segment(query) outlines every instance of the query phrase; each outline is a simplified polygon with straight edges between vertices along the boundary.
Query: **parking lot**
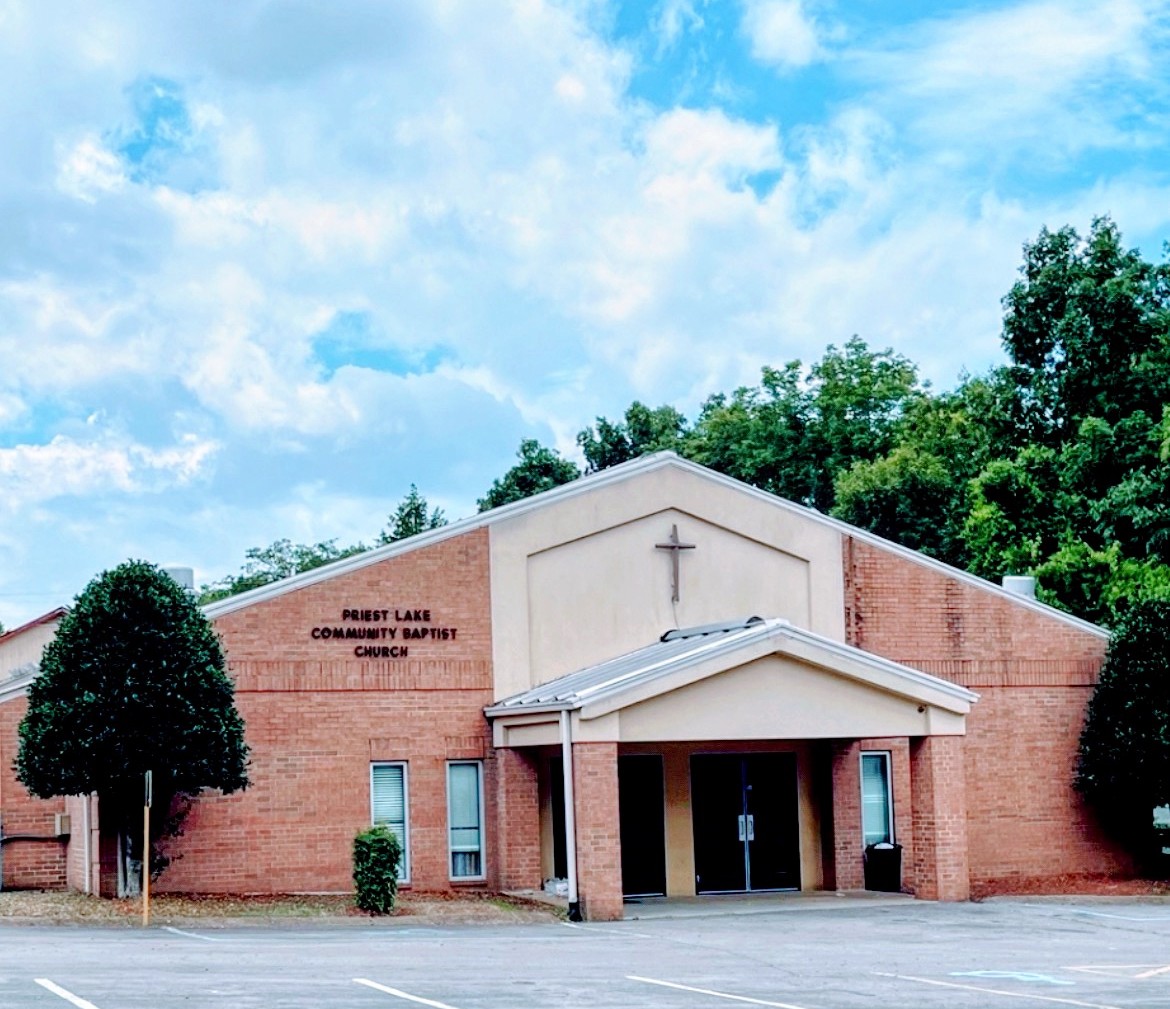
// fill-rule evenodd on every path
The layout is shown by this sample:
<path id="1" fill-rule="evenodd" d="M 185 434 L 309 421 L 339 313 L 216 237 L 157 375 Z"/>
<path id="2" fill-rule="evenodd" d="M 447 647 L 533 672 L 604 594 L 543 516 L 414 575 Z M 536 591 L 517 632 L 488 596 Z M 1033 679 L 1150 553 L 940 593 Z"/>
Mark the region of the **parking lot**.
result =
<path id="1" fill-rule="evenodd" d="M 508 926 L 418 927 L 403 919 L 386 923 L 273 925 L 219 928 L 129 928 L 0 924 L 0 1005 L 8 1009 L 190 1009 L 234 1007 L 345 1009 L 544 1009 L 553 1007 L 714 1009 L 737 1005 L 822 1009 L 885 1006 L 961 1009 L 992 1006 L 1080 1006 L 1092 1009 L 1170 1006 L 1170 903 L 998 901 L 953 905 L 906 902 L 891 906 L 788 906 L 775 910 L 579 925 L 557 922 Z"/>

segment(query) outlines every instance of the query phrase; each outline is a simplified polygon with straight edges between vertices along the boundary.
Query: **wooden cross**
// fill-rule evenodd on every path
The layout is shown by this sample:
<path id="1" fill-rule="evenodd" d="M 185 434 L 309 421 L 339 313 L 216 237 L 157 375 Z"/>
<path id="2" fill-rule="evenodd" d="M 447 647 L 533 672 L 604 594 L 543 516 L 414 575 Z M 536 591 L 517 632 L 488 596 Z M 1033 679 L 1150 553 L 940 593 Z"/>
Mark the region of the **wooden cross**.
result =
<path id="1" fill-rule="evenodd" d="M 680 565 L 679 561 L 680 551 L 695 549 L 695 544 L 682 543 L 679 539 L 677 528 L 677 524 L 672 524 L 672 528 L 669 541 L 656 544 L 654 548 L 671 551 L 672 569 L 672 602 L 680 602 Z"/>

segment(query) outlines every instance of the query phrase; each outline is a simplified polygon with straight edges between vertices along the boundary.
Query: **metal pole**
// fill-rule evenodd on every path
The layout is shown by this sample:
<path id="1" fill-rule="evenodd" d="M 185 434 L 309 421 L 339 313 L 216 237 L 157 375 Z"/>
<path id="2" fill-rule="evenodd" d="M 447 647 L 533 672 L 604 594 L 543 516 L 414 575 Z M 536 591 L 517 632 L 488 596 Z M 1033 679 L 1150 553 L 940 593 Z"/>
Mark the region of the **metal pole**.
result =
<path id="1" fill-rule="evenodd" d="M 582 917 L 579 903 L 577 865 L 573 763 L 571 735 L 571 713 L 564 709 L 561 713 L 561 731 L 565 827 L 566 839 L 566 856 L 568 876 L 568 912 L 570 921 L 581 921 Z"/>
<path id="2" fill-rule="evenodd" d="M 143 900 L 142 923 L 144 927 L 148 927 L 150 919 L 150 811 L 152 799 L 152 771 L 146 771 L 145 778 L 144 828 L 142 861 L 142 886 Z"/>

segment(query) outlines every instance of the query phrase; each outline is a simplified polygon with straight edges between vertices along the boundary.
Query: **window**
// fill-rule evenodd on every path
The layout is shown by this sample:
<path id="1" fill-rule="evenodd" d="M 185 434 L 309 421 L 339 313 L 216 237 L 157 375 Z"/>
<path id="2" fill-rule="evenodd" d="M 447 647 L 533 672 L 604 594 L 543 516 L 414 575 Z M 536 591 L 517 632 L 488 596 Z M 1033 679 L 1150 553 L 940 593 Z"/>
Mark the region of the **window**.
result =
<path id="1" fill-rule="evenodd" d="M 372 819 L 375 824 L 384 824 L 397 835 L 402 847 L 402 853 L 399 865 L 399 882 L 409 882 L 409 843 L 407 765 L 402 762 L 371 764 L 371 797 Z"/>
<path id="2" fill-rule="evenodd" d="M 451 879 L 484 879 L 482 824 L 482 764 L 476 761 L 448 763 L 448 810 L 450 865 Z"/>
<path id="3" fill-rule="evenodd" d="M 886 752 L 862 752 L 861 758 L 862 823 L 865 845 L 894 842 L 893 829 L 892 802 L 890 783 L 890 754 Z"/>

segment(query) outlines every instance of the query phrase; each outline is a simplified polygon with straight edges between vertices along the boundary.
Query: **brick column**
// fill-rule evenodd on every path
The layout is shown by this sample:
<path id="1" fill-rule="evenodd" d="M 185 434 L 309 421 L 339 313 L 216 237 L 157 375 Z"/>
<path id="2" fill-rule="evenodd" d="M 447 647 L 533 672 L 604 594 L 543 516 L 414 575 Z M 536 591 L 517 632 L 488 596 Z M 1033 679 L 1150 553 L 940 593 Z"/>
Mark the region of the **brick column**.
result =
<path id="1" fill-rule="evenodd" d="M 498 888 L 502 890 L 539 889 L 541 880 L 540 815 L 536 757 L 527 751 L 508 748 L 496 749 L 496 821 L 495 842 Z"/>
<path id="2" fill-rule="evenodd" d="M 574 743 L 573 759 L 577 845 L 578 889 L 583 916 L 588 920 L 620 920 L 623 916 L 617 759 L 617 743 Z"/>
<path id="3" fill-rule="evenodd" d="M 840 890 L 856 890 L 864 888 L 863 835 L 861 812 L 860 741 L 834 743 L 832 754 L 832 823 L 835 889 Z"/>
<path id="4" fill-rule="evenodd" d="M 910 760 L 914 846 L 914 876 L 918 898 L 947 901 L 960 901 L 970 899 L 963 741 L 962 736 L 932 736 L 915 739 L 911 745 Z"/>

